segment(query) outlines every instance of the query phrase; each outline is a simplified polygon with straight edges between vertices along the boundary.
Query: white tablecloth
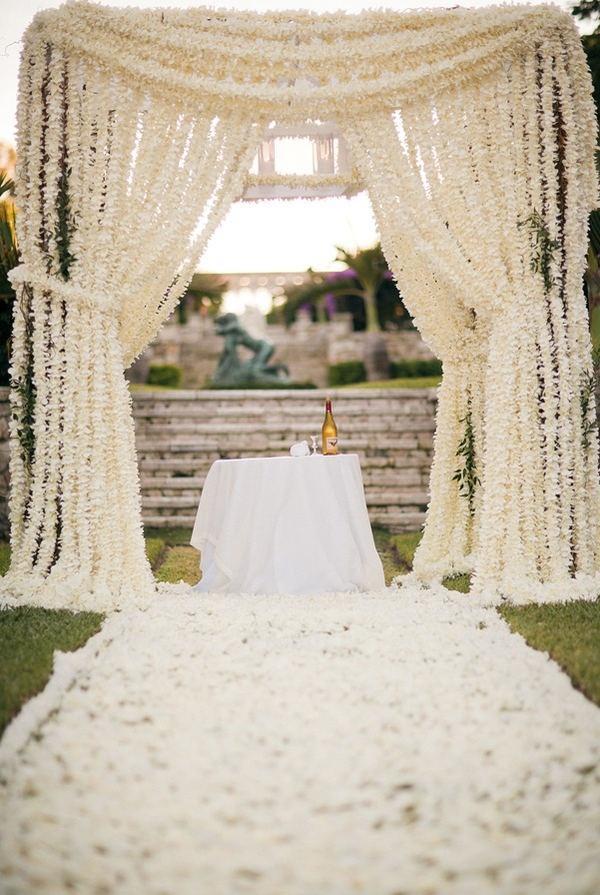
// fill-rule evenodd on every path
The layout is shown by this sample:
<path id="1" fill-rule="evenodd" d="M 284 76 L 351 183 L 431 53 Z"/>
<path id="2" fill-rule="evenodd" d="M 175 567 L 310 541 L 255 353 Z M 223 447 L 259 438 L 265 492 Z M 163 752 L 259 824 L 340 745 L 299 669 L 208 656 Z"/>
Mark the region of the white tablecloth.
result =
<path id="1" fill-rule="evenodd" d="M 384 574 L 374 543 L 367 512 L 358 455 L 347 454 L 338 456 L 280 457 L 216 461 L 210 469 L 202 493 L 191 542 L 201 553 L 202 580 L 197 588 L 202 591 L 259 594 L 308 594 L 329 592 L 378 590 L 384 587 Z"/>

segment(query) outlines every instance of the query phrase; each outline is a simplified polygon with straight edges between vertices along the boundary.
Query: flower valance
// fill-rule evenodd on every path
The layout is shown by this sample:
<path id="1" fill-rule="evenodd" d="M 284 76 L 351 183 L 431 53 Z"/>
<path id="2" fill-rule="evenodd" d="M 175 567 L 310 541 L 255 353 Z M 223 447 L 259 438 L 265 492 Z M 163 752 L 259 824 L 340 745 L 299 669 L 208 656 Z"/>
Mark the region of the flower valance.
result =
<path id="1" fill-rule="evenodd" d="M 407 99 L 416 99 L 477 81 L 509 62 L 558 38 L 570 42 L 579 40 L 572 20 L 555 6 L 501 6 L 482 9 L 453 9 L 405 13 L 388 11 L 318 14 L 307 12 L 256 13 L 206 9 L 117 9 L 77 1 L 37 15 L 33 27 L 69 55 L 88 60 L 156 95 L 175 90 L 182 102 L 220 110 L 234 107 L 236 111 L 285 120 L 331 116 L 348 110 L 349 104 L 376 104 L 380 108 L 394 108 Z"/>

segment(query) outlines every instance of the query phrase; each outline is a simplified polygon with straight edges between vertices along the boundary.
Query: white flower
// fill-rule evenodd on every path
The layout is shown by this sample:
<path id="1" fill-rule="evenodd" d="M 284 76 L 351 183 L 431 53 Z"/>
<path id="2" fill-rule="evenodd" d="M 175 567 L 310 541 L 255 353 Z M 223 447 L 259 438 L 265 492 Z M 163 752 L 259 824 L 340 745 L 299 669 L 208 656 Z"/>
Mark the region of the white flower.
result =
<path id="1" fill-rule="evenodd" d="M 596 128 L 590 76 L 572 17 L 552 6 L 507 6 L 408 13 L 376 11 L 355 15 L 290 12 L 263 14 L 203 9 L 151 11 L 72 2 L 37 15 L 24 38 L 18 111 L 18 222 L 23 264 L 12 276 L 29 318 L 16 314 L 12 371 L 21 388 L 13 390 L 11 500 L 13 567 L 3 586 L 14 599 L 57 605 L 105 607 L 149 599 L 155 588 L 145 556 L 131 408 L 122 370 L 147 346 L 177 304 L 209 240 L 233 201 L 242 195 L 257 145 L 271 121 L 292 124 L 308 119 L 335 120 L 351 148 L 353 179 L 367 186 L 388 261 L 422 336 L 444 363 L 426 529 L 414 567 L 422 581 L 469 569 L 482 593 L 567 599 L 593 588 L 600 566 L 600 489 L 596 432 L 584 446 L 580 390 L 591 365 L 588 323 L 582 288 L 588 212 L 598 202 L 594 156 Z M 478 486 L 470 507 L 453 479 L 467 412 L 473 428 Z M 30 465 L 18 438 L 27 420 L 26 383 L 35 386 L 35 454 Z M 540 233 L 530 231 L 533 219 L 541 221 L 545 241 L 540 264 Z M 335 173 L 310 182 L 325 187 L 339 183 Z M 298 185 L 303 178 L 287 174 L 282 181 Z"/>

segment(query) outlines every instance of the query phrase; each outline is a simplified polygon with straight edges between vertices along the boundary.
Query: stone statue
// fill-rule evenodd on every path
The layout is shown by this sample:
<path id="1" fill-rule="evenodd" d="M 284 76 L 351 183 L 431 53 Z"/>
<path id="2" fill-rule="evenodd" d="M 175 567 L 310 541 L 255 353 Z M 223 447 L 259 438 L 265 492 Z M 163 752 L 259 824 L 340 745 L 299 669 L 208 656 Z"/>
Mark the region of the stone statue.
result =
<path id="1" fill-rule="evenodd" d="M 278 383 L 289 383 L 289 369 L 283 364 L 268 365 L 270 360 L 275 351 L 275 346 L 267 340 L 254 338 L 242 327 L 236 314 L 228 313 L 215 318 L 215 332 L 224 338 L 224 347 L 215 372 L 212 378 L 212 383 L 217 386 L 234 388 L 244 386 Z M 238 345 L 247 348 L 253 354 L 248 360 L 241 360 L 238 354 Z"/>

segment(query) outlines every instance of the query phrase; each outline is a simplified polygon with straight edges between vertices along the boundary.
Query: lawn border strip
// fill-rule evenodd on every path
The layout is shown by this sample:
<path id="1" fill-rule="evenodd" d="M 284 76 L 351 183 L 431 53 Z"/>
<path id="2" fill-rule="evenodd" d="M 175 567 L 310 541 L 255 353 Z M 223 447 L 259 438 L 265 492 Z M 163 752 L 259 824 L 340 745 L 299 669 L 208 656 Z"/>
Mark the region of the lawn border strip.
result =
<path id="1" fill-rule="evenodd" d="M 67 652 L 58 650 L 54 652 L 52 673 L 43 689 L 27 701 L 6 727 L 0 741 L 0 776 L 4 777 L 10 773 L 11 766 L 33 735 L 41 730 L 46 722 L 60 707 L 63 695 L 74 685 L 78 676 L 100 652 L 104 646 L 109 644 L 118 633 L 128 630 L 128 614 L 114 613 L 104 618 L 100 631 L 94 635 L 78 650 Z"/>

